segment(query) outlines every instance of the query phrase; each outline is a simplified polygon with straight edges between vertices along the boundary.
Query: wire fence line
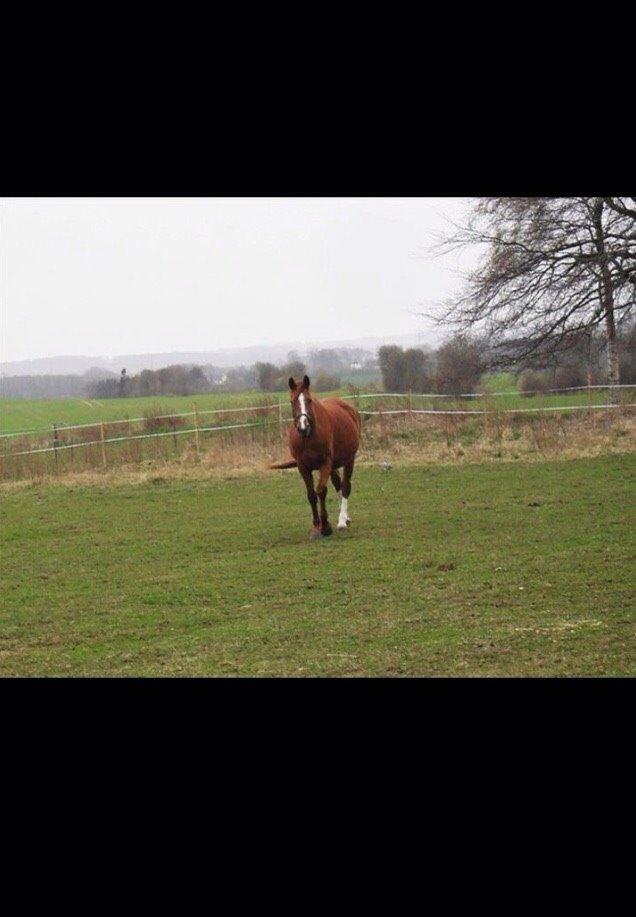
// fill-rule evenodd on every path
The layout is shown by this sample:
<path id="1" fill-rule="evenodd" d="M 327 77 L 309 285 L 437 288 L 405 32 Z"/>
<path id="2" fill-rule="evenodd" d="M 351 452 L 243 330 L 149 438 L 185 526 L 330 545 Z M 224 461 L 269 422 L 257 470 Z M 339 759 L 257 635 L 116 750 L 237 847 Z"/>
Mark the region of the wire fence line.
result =
<path id="1" fill-rule="evenodd" d="M 418 408 L 383 411 L 363 411 L 362 413 L 369 416 L 422 414 L 433 415 L 477 415 L 510 413 L 519 414 L 553 411 L 564 411 L 627 408 L 636 407 L 636 404 L 602 404 L 598 405 L 551 406 L 536 408 L 465 410 L 450 410 L 416 409 Z"/>
<path id="2" fill-rule="evenodd" d="M 175 436 L 225 430 L 243 429 L 251 427 L 263 427 L 263 422 L 251 422 L 243 424 L 224 425 L 213 427 L 194 427 L 183 430 L 174 430 L 119 437 L 112 437 L 103 439 L 70 443 L 64 443 L 52 446 L 29 450 L 5 453 L 1 453 L 0 457 L 22 456 L 84 447 L 119 442 L 130 442 L 138 440 L 151 439 L 168 436 Z"/>
<path id="3" fill-rule="evenodd" d="M 169 420 L 174 418 L 195 417 L 206 415 L 231 414 L 237 413 L 282 410 L 289 406 L 289 402 L 280 401 L 275 403 L 264 405 L 207 409 L 156 415 L 150 414 L 141 417 L 106 419 L 90 423 L 69 425 L 53 424 L 44 428 L 0 433 L 0 439 L 51 433 L 53 426 L 60 432 L 84 429 L 97 428 L 106 425 L 141 423 L 151 420 Z M 506 397 L 554 394 L 569 392 L 614 389 L 624 390 L 636 388 L 636 384 L 603 384 L 601 385 L 577 386 L 542 390 L 498 392 L 484 392 L 453 394 L 431 393 L 389 393 L 385 392 L 359 393 L 339 396 L 346 400 L 357 400 L 379 398 L 423 398 L 430 399 L 441 398 L 452 399 Z"/>
<path id="4" fill-rule="evenodd" d="M 636 388 L 636 384 L 607 384 L 603 385 L 578 386 L 550 389 L 540 389 L 524 391 L 484 392 L 455 394 L 429 393 L 370 393 L 361 395 L 360 397 L 370 398 L 379 397 L 413 397 L 436 398 L 448 398 L 452 399 L 471 398 L 510 397 L 514 396 L 545 395 L 565 392 L 607 389 L 627 389 Z M 354 398 L 359 396 L 350 395 L 342 397 Z"/>
<path id="5" fill-rule="evenodd" d="M 187 429 L 136 433 L 127 436 L 107 437 L 103 436 L 98 439 L 68 443 L 55 441 L 53 445 L 24 450 L 0 453 L 0 458 L 8 458 L 69 450 L 98 445 L 104 447 L 109 444 L 161 438 L 169 436 L 197 435 L 205 433 L 253 428 L 261 428 L 273 424 L 283 425 L 292 421 L 290 416 L 282 417 L 282 403 L 257 407 L 261 410 L 277 409 L 280 415 L 276 418 L 259 420 L 236 424 L 225 424 L 201 427 L 197 424 Z M 448 410 L 415 408 L 411 406 L 405 409 L 369 410 L 359 406 L 360 413 L 365 417 L 377 416 L 418 415 L 459 416 L 500 414 L 524 414 L 535 413 L 623 409 L 636 407 L 636 402 L 622 404 L 596 404 L 492 409 Z M 191 416 L 197 417 L 203 414 L 230 413 L 234 410 L 239 411 L 255 410 L 253 408 L 241 408 L 154 416 L 152 420 Z M 367 398 L 411 398 L 411 394 L 399 393 L 362 393 L 358 395 L 342 396 L 359 402 Z M 55 428 L 54 433 L 65 431 L 105 426 L 100 423 Z M 122 423 L 131 423 L 145 420 L 148 418 L 138 418 L 117 422 Z M 620 386 L 631 389 L 636 386 Z"/>

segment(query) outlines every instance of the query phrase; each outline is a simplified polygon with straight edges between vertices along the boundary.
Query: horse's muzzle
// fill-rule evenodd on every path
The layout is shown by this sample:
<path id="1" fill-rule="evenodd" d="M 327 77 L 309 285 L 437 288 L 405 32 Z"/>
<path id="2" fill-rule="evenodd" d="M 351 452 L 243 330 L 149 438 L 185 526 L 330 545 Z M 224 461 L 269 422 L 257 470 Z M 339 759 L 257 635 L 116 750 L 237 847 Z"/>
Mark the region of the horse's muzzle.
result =
<path id="1" fill-rule="evenodd" d="M 298 433 L 302 436 L 306 438 L 310 435 L 311 431 L 311 426 L 309 418 L 306 413 L 301 413 L 296 420 L 296 428 Z"/>

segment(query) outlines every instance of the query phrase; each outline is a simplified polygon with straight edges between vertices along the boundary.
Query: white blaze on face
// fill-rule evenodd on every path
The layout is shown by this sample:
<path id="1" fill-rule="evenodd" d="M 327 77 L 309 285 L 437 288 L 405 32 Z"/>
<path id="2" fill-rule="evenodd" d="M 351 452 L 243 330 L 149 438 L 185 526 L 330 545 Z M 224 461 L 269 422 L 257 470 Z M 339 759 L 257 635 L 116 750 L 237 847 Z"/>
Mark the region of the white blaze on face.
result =
<path id="1" fill-rule="evenodd" d="M 301 431 L 305 431 L 308 426 L 308 420 L 306 414 L 306 407 L 305 398 L 303 394 L 299 394 L 299 402 L 301 413 L 299 420 L 299 427 Z"/>

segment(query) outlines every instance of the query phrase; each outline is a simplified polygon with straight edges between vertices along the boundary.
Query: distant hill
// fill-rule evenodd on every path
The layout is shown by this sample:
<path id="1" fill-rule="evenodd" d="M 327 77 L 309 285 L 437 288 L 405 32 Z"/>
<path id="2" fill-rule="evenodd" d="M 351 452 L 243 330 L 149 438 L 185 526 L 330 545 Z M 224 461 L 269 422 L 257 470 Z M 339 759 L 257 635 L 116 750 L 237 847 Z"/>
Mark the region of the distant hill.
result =
<path id="1" fill-rule="evenodd" d="M 423 333 L 391 336 L 369 336 L 338 341 L 292 342 L 275 345 L 256 345 L 238 348 L 224 348 L 210 351 L 139 354 L 124 354 L 111 357 L 103 356 L 61 356 L 0 363 L 0 376 L 53 375 L 64 375 L 89 373 L 94 379 L 97 369 L 118 375 L 123 367 L 130 375 L 145 369 L 157 369 L 177 364 L 213 365 L 219 367 L 251 365 L 258 361 L 278 363 L 285 359 L 291 350 L 304 355 L 310 350 L 329 348 L 359 348 L 375 352 L 381 345 L 390 344 L 427 349 L 439 343 Z"/>
<path id="2" fill-rule="evenodd" d="M 26 398 L 30 399 L 51 398 L 85 398 L 86 379 L 77 374 L 31 374 L 23 376 L 6 376 L 0 377 L 0 398 Z"/>
<path id="3" fill-rule="evenodd" d="M 112 378 L 118 378 L 118 373 L 117 373 L 105 368 L 97 366 L 92 366 L 82 373 L 84 379 L 88 381 L 97 381 Z"/>

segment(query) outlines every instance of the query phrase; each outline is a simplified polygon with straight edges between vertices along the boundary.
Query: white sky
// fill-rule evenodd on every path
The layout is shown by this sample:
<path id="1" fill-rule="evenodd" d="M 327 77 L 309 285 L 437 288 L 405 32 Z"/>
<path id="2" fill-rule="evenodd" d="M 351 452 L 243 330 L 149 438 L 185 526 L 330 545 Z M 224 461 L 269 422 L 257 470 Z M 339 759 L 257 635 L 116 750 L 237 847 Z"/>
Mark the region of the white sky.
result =
<path id="1" fill-rule="evenodd" d="M 428 324 L 412 313 L 437 302 L 458 287 L 457 256 L 433 260 L 424 253 L 433 232 L 444 229 L 446 216 L 456 220 L 468 210 L 469 201 L 455 198 L 44 198 L 4 199 L 0 204 L 0 361 L 8 361 L 60 355 L 106 355 L 174 351 L 203 351 L 229 347 L 299 341 L 308 344 L 365 336 L 427 332 Z"/>

